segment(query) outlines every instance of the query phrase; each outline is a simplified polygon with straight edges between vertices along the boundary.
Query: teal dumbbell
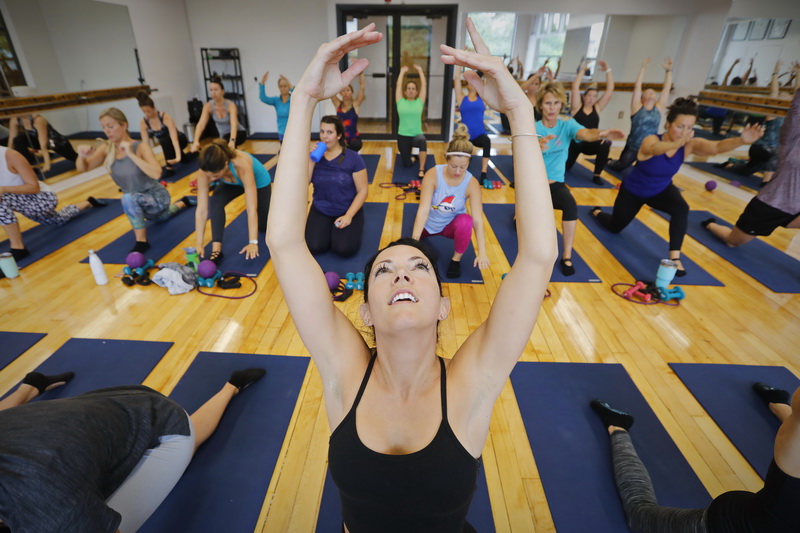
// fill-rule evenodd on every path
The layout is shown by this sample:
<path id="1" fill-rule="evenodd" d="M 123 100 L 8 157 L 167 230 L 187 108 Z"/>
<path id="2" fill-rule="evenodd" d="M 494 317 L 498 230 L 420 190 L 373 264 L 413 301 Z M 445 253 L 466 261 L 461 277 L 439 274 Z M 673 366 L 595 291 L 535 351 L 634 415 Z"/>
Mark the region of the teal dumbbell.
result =
<path id="1" fill-rule="evenodd" d="M 363 291 L 364 289 L 364 273 L 362 272 L 358 272 L 355 277 L 355 289 L 359 291 Z"/>
<path id="2" fill-rule="evenodd" d="M 352 272 L 348 272 L 345 277 L 346 281 L 345 286 L 345 288 L 349 290 L 353 290 L 355 287 L 355 274 Z"/>

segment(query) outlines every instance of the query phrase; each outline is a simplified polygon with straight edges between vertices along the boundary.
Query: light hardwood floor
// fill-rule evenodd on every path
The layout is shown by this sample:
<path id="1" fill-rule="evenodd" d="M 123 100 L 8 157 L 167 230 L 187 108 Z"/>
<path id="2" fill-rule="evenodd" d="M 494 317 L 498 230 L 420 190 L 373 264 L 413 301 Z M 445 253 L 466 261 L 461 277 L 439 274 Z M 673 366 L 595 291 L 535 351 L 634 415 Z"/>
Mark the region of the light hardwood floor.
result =
<path id="1" fill-rule="evenodd" d="M 628 273 L 580 222 L 574 246 L 604 283 L 551 283 L 551 297 L 546 299 L 522 361 L 622 363 L 711 495 L 734 489 L 758 490 L 761 480 L 668 367 L 669 362 L 700 362 L 784 365 L 799 376 L 800 295 L 775 294 L 688 236 L 683 251 L 724 283 L 726 287 L 690 287 L 680 307 L 630 305 L 610 291 L 611 283 L 630 281 Z M 21 278 L 0 280 L 3 330 L 49 333 L 44 339 L 0 372 L 0 393 L 8 390 L 71 337 L 166 341 L 175 343 L 144 383 L 168 395 L 199 351 L 235 352 L 303 356 L 307 354 L 293 324 L 270 262 L 258 278 L 258 293 L 243 301 L 209 298 L 195 292 L 175 297 L 156 287 L 127 288 L 114 277 L 106 287 L 95 286 L 88 265 L 79 263 L 89 248 L 99 248 L 130 230 L 126 217 L 120 217 L 23 270 Z M 325 474 L 329 430 L 323 404 L 320 379 L 312 363 L 302 389 L 264 504 L 257 532 L 313 531 Z M 512 388 L 508 383 L 496 405 L 483 458 L 497 530 L 541 533 L 555 530 Z M 484 272 L 485 284 L 445 284 L 445 292 L 453 301 L 453 312 L 441 330 L 441 353 L 449 357 L 487 315 L 502 275 L 510 267 L 492 231 L 486 223 L 490 269 Z M 395 200 L 396 190 L 377 186 L 391 179 L 385 163 L 385 149 L 394 143 L 366 142 L 362 153 L 383 155 L 367 200 L 390 203 L 381 241 L 383 245 L 400 236 L 403 202 Z M 708 193 L 700 182 L 680 175 L 674 180 L 693 209 L 708 209 L 734 221 L 746 203 L 720 190 Z M 117 197 L 121 195 L 109 177 L 100 177 L 58 194 L 63 204 L 75 202 L 88 196 Z M 616 191 L 609 189 L 572 189 L 577 202 L 583 205 L 612 205 Z M 667 235 L 667 222 L 645 207 L 638 218 L 663 237 Z M 513 189 L 483 191 L 485 203 L 512 203 Z M 785 251 L 796 233 L 780 229 L 764 240 Z M 277 152 L 277 143 L 252 141 L 244 147 L 255 153 Z M 174 200 L 189 192 L 190 177 L 168 187 Z M 340 305 L 345 313 L 356 321 L 359 296 Z M 181 246 L 194 244 L 193 235 L 163 259 L 183 261 Z M 228 205 L 229 221 L 244 209 L 243 197 Z M 444 144 L 429 142 L 430 152 L 443 162 Z M 510 145 L 499 145 L 499 153 L 509 153 Z M 106 265 L 109 275 L 117 274 L 117 267 Z M 23 230 L 34 225 L 23 219 Z"/>

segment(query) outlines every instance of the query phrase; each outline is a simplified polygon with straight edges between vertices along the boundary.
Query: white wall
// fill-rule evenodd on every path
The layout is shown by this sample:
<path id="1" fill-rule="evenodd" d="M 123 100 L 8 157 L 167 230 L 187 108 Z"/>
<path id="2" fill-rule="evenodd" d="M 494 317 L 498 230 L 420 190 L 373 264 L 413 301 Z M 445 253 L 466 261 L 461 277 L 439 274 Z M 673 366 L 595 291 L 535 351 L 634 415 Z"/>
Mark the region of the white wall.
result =
<path id="1" fill-rule="evenodd" d="M 783 60 L 782 71 L 790 70 L 792 61 L 800 59 L 800 17 L 791 22 L 786 35 L 783 39 L 766 39 L 754 41 L 747 40 L 741 41 L 729 41 L 725 43 L 721 55 L 721 59 L 708 75 L 717 82 L 721 82 L 734 60 L 738 58 L 742 59 L 731 74 L 730 80 L 737 76 L 743 76 L 749 67 L 749 59 L 754 58 L 753 66 L 758 76 L 758 85 L 764 85 L 768 84 L 775 65 L 775 61 L 779 58 Z"/>

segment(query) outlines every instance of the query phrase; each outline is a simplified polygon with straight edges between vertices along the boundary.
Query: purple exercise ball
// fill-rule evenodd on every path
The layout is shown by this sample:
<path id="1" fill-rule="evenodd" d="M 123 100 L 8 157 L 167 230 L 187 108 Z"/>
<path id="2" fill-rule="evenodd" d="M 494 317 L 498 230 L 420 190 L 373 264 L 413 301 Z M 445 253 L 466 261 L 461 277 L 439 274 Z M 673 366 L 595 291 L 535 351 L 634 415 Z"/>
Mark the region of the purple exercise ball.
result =
<path id="1" fill-rule="evenodd" d="M 739 181 L 735 181 L 735 180 L 730 182 L 730 185 L 734 187 L 741 187 L 741 183 Z"/>
<path id="2" fill-rule="evenodd" d="M 717 182 L 714 180 L 710 180 L 705 183 L 705 187 L 707 191 L 713 191 L 717 186 Z"/>
<path id="3" fill-rule="evenodd" d="M 325 272 L 325 277 L 328 284 L 330 290 L 336 290 L 338 287 L 340 282 L 340 278 L 337 273 L 332 271 Z"/>
<path id="4" fill-rule="evenodd" d="M 209 278 L 213 277 L 217 270 L 217 265 L 213 261 L 209 260 L 202 260 L 197 269 L 199 275 L 204 278 Z"/>
<path id="5" fill-rule="evenodd" d="M 126 259 L 126 263 L 129 267 L 133 269 L 143 267 L 146 262 L 146 258 L 142 253 L 138 252 L 132 252 L 127 255 Z"/>

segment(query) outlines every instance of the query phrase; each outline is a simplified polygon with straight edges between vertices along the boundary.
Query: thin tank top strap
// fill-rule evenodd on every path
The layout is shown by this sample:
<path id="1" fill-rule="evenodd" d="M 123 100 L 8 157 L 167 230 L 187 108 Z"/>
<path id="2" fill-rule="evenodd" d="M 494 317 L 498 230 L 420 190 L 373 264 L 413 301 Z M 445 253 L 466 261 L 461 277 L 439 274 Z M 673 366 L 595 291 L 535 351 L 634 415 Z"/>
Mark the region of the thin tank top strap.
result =
<path id="1" fill-rule="evenodd" d="M 439 355 L 440 369 L 441 372 L 440 377 L 441 401 L 442 417 L 444 422 L 448 422 L 447 411 L 446 386 L 446 366 L 443 358 Z"/>
<path id="2" fill-rule="evenodd" d="M 377 356 L 377 350 L 374 350 L 371 358 L 367 368 L 363 379 L 352 407 L 350 411 L 354 412 L 358 405 L 368 382 L 373 367 Z"/>

